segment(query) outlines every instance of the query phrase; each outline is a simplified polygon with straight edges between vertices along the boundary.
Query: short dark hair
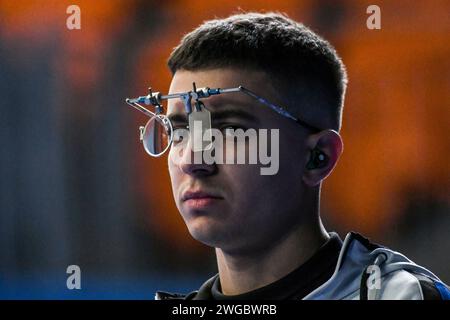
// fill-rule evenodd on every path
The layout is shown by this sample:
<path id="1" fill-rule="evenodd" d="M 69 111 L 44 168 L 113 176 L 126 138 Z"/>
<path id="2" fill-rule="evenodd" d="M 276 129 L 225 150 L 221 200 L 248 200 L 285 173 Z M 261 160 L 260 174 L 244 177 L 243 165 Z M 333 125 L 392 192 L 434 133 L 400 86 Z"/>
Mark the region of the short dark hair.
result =
<path id="1" fill-rule="evenodd" d="M 183 37 L 179 45 L 174 49 L 169 58 L 168 65 L 173 75 L 179 70 L 187 70 L 191 71 L 230 67 L 264 71 L 274 82 L 274 87 L 283 93 L 285 105 L 291 112 L 319 127 L 327 128 L 340 129 L 347 78 L 345 67 L 333 47 L 325 40 L 303 25 L 289 18 L 285 14 L 275 13 L 259 13 L 252 12 L 236 14 L 224 19 L 218 19 L 207 21 Z"/>

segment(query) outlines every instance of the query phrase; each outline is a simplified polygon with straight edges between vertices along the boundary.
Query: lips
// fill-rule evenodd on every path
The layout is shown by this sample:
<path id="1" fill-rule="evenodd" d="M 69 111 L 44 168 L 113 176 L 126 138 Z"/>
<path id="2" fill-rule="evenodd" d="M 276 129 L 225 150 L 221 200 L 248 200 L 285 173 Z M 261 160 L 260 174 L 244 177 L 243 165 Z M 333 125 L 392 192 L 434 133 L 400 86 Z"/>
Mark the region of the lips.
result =
<path id="1" fill-rule="evenodd" d="M 199 190 L 200 191 L 189 191 L 189 190 L 185 192 L 182 197 L 182 201 L 194 200 L 199 199 L 222 199 L 224 198 L 216 194 Z"/>

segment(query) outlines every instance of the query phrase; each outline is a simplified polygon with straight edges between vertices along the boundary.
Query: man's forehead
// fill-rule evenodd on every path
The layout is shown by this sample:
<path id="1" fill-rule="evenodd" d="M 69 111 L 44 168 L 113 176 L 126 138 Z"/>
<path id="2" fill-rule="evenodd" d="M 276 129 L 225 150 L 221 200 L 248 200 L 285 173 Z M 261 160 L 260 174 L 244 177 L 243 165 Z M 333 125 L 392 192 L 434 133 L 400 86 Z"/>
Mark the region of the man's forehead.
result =
<path id="1" fill-rule="evenodd" d="M 252 90 L 256 90 L 266 92 L 271 90 L 271 86 L 265 83 L 268 81 L 265 73 L 261 71 L 245 71 L 229 68 L 195 71 L 180 70 L 175 73 L 170 86 L 169 94 L 191 91 L 193 88 L 193 82 L 195 82 L 197 88 L 207 87 L 212 88 L 233 88 L 243 86 Z M 235 93 L 225 93 L 218 95 L 209 97 L 201 100 L 209 107 L 213 110 L 217 108 L 238 107 L 245 107 L 251 109 L 255 102 L 254 100 L 242 93 L 237 92 Z M 168 100 L 168 108 L 167 113 L 184 112 L 184 106 L 182 100 L 178 98 Z"/>
<path id="2" fill-rule="evenodd" d="M 169 93 L 183 92 L 192 90 L 192 83 L 195 81 L 197 88 L 205 87 L 216 88 L 236 87 L 240 85 L 250 88 L 263 85 L 268 81 L 268 77 L 263 71 L 241 70 L 234 68 L 217 68 L 219 69 L 200 70 L 196 71 L 182 70 L 178 70 L 174 75 L 170 86 Z"/>
<path id="3" fill-rule="evenodd" d="M 255 104 L 255 101 L 253 101 L 243 94 L 239 92 L 233 93 L 226 93 L 201 99 L 209 111 L 234 110 L 238 109 L 243 108 L 250 112 L 255 112 L 253 104 Z M 180 98 L 170 99 L 167 106 L 167 114 L 176 113 L 185 113 L 185 107 L 183 102 Z M 195 101 L 194 99 L 191 100 L 192 106 L 194 105 Z"/>

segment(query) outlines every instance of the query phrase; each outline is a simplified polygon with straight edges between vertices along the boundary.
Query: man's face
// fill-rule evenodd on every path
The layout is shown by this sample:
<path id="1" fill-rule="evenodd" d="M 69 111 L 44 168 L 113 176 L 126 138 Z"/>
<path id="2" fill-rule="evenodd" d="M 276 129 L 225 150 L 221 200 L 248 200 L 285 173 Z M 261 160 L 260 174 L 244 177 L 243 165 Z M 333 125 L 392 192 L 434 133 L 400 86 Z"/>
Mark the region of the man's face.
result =
<path id="1" fill-rule="evenodd" d="M 172 145 L 169 155 L 168 163 L 174 197 L 177 207 L 193 237 L 204 244 L 230 251 L 260 250 L 283 237 L 304 218 L 302 214 L 302 200 L 305 187 L 302 181 L 302 175 L 307 159 L 305 141 L 308 132 L 293 121 L 278 114 L 266 106 L 246 95 L 238 92 L 218 95 L 202 100 L 211 112 L 212 127 L 220 129 L 231 127 L 239 127 L 243 129 L 279 129 L 279 169 L 276 175 L 261 175 L 260 168 L 266 166 L 261 164 L 193 164 L 191 149 L 185 148 L 180 156 L 177 146 Z M 169 93 L 192 91 L 192 83 L 195 82 L 197 87 L 224 88 L 243 86 L 274 103 L 278 103 L 277 94 L 272 87 L 266 74 L 262 72 L 248 71 L 227 68 L 201 71 L 177 71 L 172 80 Z M 177 114 L 185 114 L 183 103 L 178 99 L 170 99 L 167 114 L 170 118 Z M 187 200 L 192 195 L 195 199 Z"/>

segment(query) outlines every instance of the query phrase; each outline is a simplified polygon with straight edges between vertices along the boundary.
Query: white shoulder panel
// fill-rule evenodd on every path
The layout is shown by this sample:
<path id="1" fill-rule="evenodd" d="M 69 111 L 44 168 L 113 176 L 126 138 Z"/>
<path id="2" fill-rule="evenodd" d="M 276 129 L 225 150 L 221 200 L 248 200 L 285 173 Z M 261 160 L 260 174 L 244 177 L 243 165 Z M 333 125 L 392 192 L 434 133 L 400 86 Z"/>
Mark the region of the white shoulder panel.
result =
<path id="1" fill-rule="evenodd" d="M 404 270 L 397 270 L 399 271 L 392 272 L 381 278 L 381 288 L 378 299 L 385 300 L 424 300 L 423 295 L 421 287 L 419 281 L 415 276 L 408 272 Z"/>

